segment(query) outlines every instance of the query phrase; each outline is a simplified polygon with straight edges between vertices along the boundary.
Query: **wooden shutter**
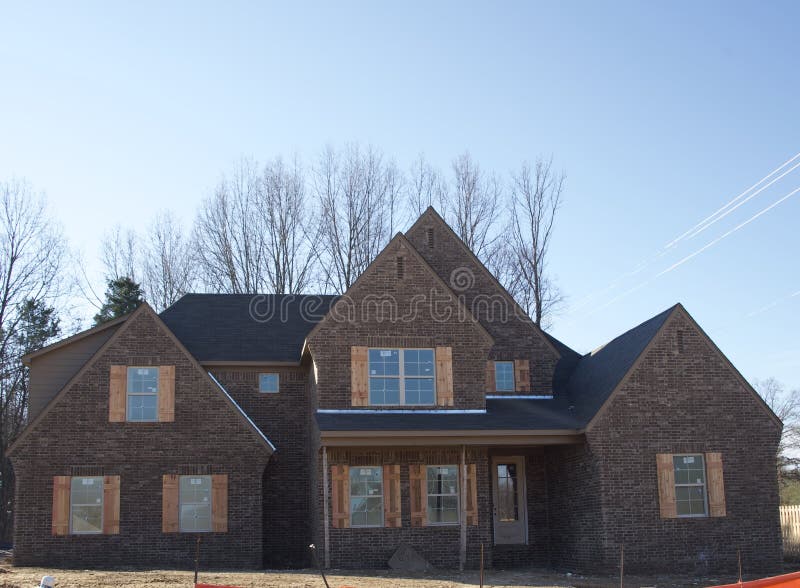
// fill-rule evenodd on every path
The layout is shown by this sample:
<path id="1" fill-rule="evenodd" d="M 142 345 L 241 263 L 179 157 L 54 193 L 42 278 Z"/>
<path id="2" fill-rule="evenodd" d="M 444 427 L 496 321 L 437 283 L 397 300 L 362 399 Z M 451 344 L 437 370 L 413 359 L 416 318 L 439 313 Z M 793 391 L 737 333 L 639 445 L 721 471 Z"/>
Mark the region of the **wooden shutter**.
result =
<path id="1" fill-rule="evenodd" d="M 657 466 L 660 514 L 661 518 L 677 518 L 677 509 L 675 493 L 675 484 L 673 454 L 657 454 Z"/>
<path id="2" fill-rule="evenodd" d="M 175 386 L 175 366 L 159 366 L 158 414 L 158 422 L 174 422 Z"/>
<path id="3" fill-rule="evenodd" d="M 179 530 L 179 476 L 172 474 L 166 474 L 163 476 L 162 497 L 162 529 L 163 533 L 177 533 Z"/>
<path id="4" fill-rule="evenodd" d="M 426 466 L 412 463 L 409 467 L 410 489 L 411 515 L 411 523 L 412 527 L 417 527 L 426 526 L 428 522 L 427 515 L 427 489 Z"/>
<path id="5" fill-rule="evenodd" d="M 723 466 L 721 453 L 717 452 L 710 452 L 705 455 L 707 478 L 708 495 L 709 513 L 711 517 L 722 517 L 726 516 L 726 506 L 723 475 Z"/>
<path id="6" fill-rule="evenodd" d="M 383 465 L 383 472 L 384 513 L 384 527 L 402 527 L 401 512 L 400 470 L 400 465 Z"/>
<path id="7" fill-rule="evenodd" d="M 212 481 L 211 499 L 212 519 L 212 531 L 224 533 L 228 531 L 228 476 L 224 474 L 211 475 Z"/>
<path id="8" fill-rule="evenodd" d="M 126 419 L 126 404 L 127 382 L 127 366 L 113 365 L 110 368 L 109 399 L 109 422 L 124 422 Z"/>
<path id="9" fill-rule="evenodd" d="M 103 534 L 119 534 L 120 530 L 120 476 L 104 476 L 103 487 Z"/>
<path id="10" fill-rule="evenodd" d="M 69 534 L 70 499 L 71 483 L 71 476 L 53 476 L 53 483 L 52 527 L 52 534 L 57 536 Z"/>
<path id="11" fill-rule="evenodd" d="M 352 406 L 368 406 L 369 402 L 369 385 L 368 362 L 368 347 L 362 346 L 353 346 L 351 349 L 351 402 Z"/>
<path id="12" fill-rule="evenodd" d="M 349 466 L 345 465 L 336 465 L 331 467 L 331 478 L 332 490 L 331 494 L 332 502 L 332 524 L 333 528 L 349 528 L 350 524 L 350 515 L 349 508 L 350 504 L 349 477 Z"/>
<path id="13" fill-rule="evenodd" d="M 454 406 L 452 362 L 452 347 L 436 347 L 435 351 L 436 359 L 436 385 L 437 405 L 442 406 Z"/>
<path id="14" fill-rule="evenodd" d="M 495 365 L 495 360 L 488 360 L 486 364 L 486 393 L 496 393 Z"/>
<path id="15" fill-rule="evenodd" d="M 466 517 L 467 525 L 474 526 L 478 525 L 477 487 L 476 464 L 467 464 L 466 503 Z"/>
<path id="16" fill-rule="evenodd" d="M 514 360 L 515 372 L 515 386 L 517 391 L 520 392 L 530 393 L 531 390 L 529 359 L 517 359 Z"/>

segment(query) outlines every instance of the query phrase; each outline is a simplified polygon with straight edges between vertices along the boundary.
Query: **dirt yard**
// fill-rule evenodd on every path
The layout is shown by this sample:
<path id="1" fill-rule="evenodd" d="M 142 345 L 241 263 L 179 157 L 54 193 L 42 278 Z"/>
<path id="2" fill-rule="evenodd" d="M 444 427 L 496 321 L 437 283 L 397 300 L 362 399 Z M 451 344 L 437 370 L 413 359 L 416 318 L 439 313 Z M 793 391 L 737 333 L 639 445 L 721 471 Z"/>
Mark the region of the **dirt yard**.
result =
<path id="1" fill-rule="evenodd" d="M 58 588 L 98 588 L 115 587 L 138 588 L 191 588 L 194 573 L 182 571 L 86 571 L 16 567 L 5 565 L 0 568 L 0 588 L 32 588 L 38 585 L 43 575 L 53 575 L 56 579 Z M 327 576 L 331 588 L 474 588 L 479 585 L 477 572 L 436 572 L 413 577 L 381 571 L 359 572 L 333 572 Z M 619 587 L 619 578 L 558 574 L 538 570 L 524 570 L 504 571 L 491 570 L 486 573 L 484 586 L 495 588 L 547 587 L 551 586 L 584 588 Z M 325 588 L 319 573 L 310 570 L 291 572 L 270 571 L 266 572 L 202 572 L 198 580 L 203 583 L 229 585 L 245 588 Z M 702 587 L 736 580 L 728 577 L 696 579 L 673 577 L 630 577 L 625 579 L 625 587 L 647 587 L 670 588 L 681 586 Z"/>

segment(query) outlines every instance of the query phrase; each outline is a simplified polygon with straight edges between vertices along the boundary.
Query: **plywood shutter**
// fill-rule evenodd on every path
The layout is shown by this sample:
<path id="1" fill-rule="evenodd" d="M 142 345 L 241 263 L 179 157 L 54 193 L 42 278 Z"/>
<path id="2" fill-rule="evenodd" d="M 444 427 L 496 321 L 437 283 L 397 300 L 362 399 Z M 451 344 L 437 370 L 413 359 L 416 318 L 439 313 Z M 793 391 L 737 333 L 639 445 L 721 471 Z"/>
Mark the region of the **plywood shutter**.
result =
<path id="1" fill-rule="evenodd" d="M 351 349 L 351 402 L 352 406 L 368 406 L 369 402 L 369 385 L 368 362 L 368 347 L 362 346 L 353 346 Z"/>
<path id="2" fill-rule="evenodd" d="M 345 465 L 335 465 L 331 467 L 331 480 L 332 490 L 331 494 L 332 506 L 332 524 L 333 528 L 349 528 L 350 524 L 350 515 L 349 508 L 350 504 L 349 479 L 349 466 Z"/>
<path id="3" fill-rule="evenodd" d="M 104 476 L 103 487 L 103 534 L 119 534 L 120 530 L 120 476 Z"/>
<path id="4" fill-rule="evenodd" d="M 657 466 L 660 514 L 661 518 L 677 518 L 677 509 L 675 493 L 675 484 L 673 454 L 657 454 Z"/>
<path id="5" fill-rule="evenodd" d="M 57 536 L 69 534 L 70 497 L 71 485 L 71 480 L 70 476 L 53 476 L 53 483 L 52 527 L 52 534 Z"/>
<path id="6" fill-rule="evenodd" d="M 466 515 L 467 525 L 474 526 L 478 525 L 477 487 L 476 464 L 467 464 L 466 504 Z"/>
<path id="7" fill-rule="evenodd" d="M 165 533 L 177 533 L 179 530 L 179 476 L 172 474 L 165 474 L 163 477 L 162 492 L 162 531 Z"/>
<path id="8" fill-rule="evenodd" d="M 495 365 L 495 360 L 488 360 L 486 364 L 486 393 L 496 393 Z"/>
<path id="9" fill-rule="evenodd" d="M 514 361 L 515 371 L 515 386 L 517 391 L 520 392 L 530 393 L 531 390 L 529 359 L 517 359 Z"/>
<path id="10" fill-rule="evenodd" d="M 427 525 L 427 489 L 426 468 L 424 465 L 412 464 L 409 467 L 410 489 L 411 517 L 411 523 L 412 527 L 419 527 Z"/>
<path id="11" fill-rule="evenodd" d="M 436 359 L 436 385 L 437 405 L 442 406 L 454 406 L 453 380 L 452 359 L 452 347 L 436 347 L 435 351 Z"/>
<path id="12" fill-rule="evenodd" d="M 126 419 L 126 399 L 127 377 L 127 366 L 113 365 L 110 368 L 109 397 L 109 422 L 124 422 Z"/>
<path id="13" fill-rule="evenodd" d="M 175 366 L 159 366 L 159 373 L 158 410 L 158 422 L 174 422 L 175 386 Z"/>
<path id="14" fill-rule="evenodd" d="M 722 517 L 726 516 L 726 507 L 723 474 L 722 454 L 718 452 L 705 453 L 708 487 L 708 492 L 709 514 L 713 517 Z"/>
<path id="15" fill-rule="evenodd" d="M 402 527 L 401 512 L 400 470 L 400 465 L 383 465 L 384 505 L 384 527 Z"/>
<path id="16" fill-rule="evenodd" d="M 211 475 L 212 481 L 211 506 L 212 508 L 212 531 L 224 533 L 228 531 L 228 476 L 224 474 Z"/>

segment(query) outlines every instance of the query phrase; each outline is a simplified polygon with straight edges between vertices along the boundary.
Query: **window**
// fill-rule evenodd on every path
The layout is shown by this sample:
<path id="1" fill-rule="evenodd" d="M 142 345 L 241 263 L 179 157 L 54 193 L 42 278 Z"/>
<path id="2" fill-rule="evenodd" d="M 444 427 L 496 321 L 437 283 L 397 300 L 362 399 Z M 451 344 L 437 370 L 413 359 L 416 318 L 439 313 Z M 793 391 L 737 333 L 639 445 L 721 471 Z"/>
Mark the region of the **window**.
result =
<path id="1" fill-rule="evenodd" d="M 350 514 L 352 527 L 378 527 L 383 526 L 384 520 L 382 467 L 350 467 Z"/>
<path id="2" fill-rule="evenodd" d="M 458 467 L 454 465 L 450 466 L 427 466 L 427 512 L 429 524 L 459 524 Z"/>
<path id="3" fill-rule="evenodd" d="M 259 392 L 264 393 L 279 393 L 279 375 L 276 373 L 263 373 L 259 375 Z"/>
<path id="4" fill-rule="evenodd" d="M 704 457 L 701 453 L 696 455 L 674 455 L 673 459 L 675 482 L 675 494 L 677 513 L 678 517 L 690 517 L 707 516 L 706 479 Z"/>
<path id="5" fill-rule="evenodd" d="M 180 532 L 211 532 L 211 476 L 205 476 L 180 476 L 179 486 L 180 514 Z"/>
<path id="6" fill-rule="evenodd" d="M 99 534 L 103 532 L 103 477 L 73 477 L 71 481 L 70 496 L 70 531 L 74 534 Z"/>
<path id="7" fill-rule="evenodd" d="M 369 405 L 435 405 L 434 364 L 434 351 L 430 349 L 369 349 Z"/>
<path id="8" fill-rule="evenodd" d="M 158 421 L 158 401 L 159 367 L 128 367 L 127 372 L 127 421 L 152 422 Z"/>
<path id="9" fill-rule="evenodd" d="M 514 370 L 514 363 L 510 361 L 495 361 L 495 383 L 496 391 L 511 392 L 515 391 Z"/>

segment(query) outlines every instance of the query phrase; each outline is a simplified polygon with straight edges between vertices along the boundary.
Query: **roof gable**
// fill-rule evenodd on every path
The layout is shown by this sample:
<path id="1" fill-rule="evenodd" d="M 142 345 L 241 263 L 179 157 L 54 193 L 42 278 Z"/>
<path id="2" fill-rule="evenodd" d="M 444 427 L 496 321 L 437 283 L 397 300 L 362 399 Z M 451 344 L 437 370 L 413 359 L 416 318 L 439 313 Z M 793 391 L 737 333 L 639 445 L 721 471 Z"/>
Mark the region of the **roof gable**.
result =
<path id="1" fill-rule="evenodd" d="M 483 263 L 433 207 L 429 206 L 406 233 L 407 238 L 442 280 L 450 284 L 465 301 L 466 306 L 473 310 L 477 319 L 494 335 L 493 326 L 494 310 L 489 306 L 485 316 L 480 310 L 482 302 L 500 296 L 508 309 L 502 322 L 513 320 L 523 323 L 540 338 L 544 345 L 557 357 L 561 356 L 562 350 L 539 328 Z M 428 234 L 428 229 L 434 229 L 436 237 L 432 243 Z M 436 238 L 446 240 L 440 242 Z"/>
<path id="2" fill-rule="evenodd" d="M 454 303 L 458 308 L 458 316 L 472 324 L 488 342 L 493 343 L 493 337 L 489 332 L 475 317 L 464 303 L 463 299 L 457 295 L 402 233 L 397 233 L 372 262 L 343 295 L 331 305 L 330 312 L 307 334 L 306 341 L 311 340 L 317 332 L 335 316 L 344 317 L 348 313 L 337 307 L 352 304 L 353 294 L 359 290 L 375 276 L 379 268 L 389 262 L 390 255 L 396 255 L 400 252 L 411 257 L 419 264 L 435 283 Z M 430 307 L 435 306 L 436 300 L 428 300 Z"/>
<path id="3" fill-rule="evenodd" d="M 50 401 L 38 415 L 33 419 L 9 448 L 6 453 L 12 455 L 20 445 L 65 397 L 73 386 L 79 381 L 112 346 L 120 340 L 130 328 L 137 323 L 137 319 L 146 315 L 151 317 L 169 339 L 186 358 L 211 389 L 215 390 L 230 408 L 246 429 L 250 431 L 261 445 L 270 453 L 274 452 L 274 447 L 266 437 L 242 411 L 225 390 L 219 387 L 163 322 L 160 318 L 147 303 L 144 303 L 128 315 L 126 319 L 116 331 Z"/>

